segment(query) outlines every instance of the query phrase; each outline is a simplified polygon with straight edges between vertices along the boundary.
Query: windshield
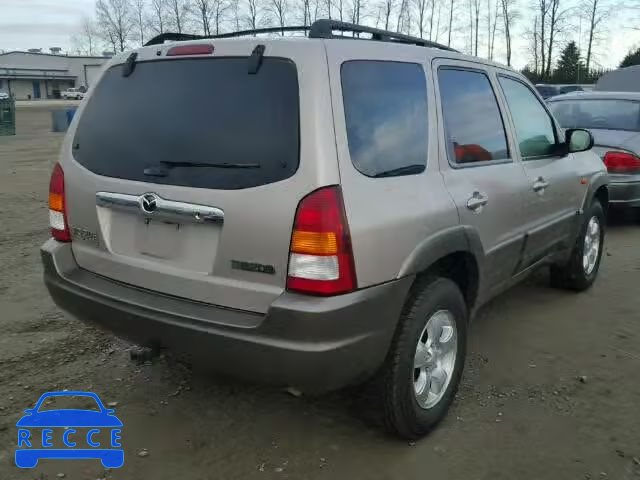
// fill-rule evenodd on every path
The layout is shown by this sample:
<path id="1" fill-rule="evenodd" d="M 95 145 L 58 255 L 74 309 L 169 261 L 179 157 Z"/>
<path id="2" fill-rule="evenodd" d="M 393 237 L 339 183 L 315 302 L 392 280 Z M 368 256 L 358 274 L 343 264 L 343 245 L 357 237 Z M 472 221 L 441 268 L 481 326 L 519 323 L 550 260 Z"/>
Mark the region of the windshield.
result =
<path id="1" fill-rule="evenodd" d="M 248 57 L 223 57 L 214 59 L 179 59 L 139 62 L 130 76 L 124 78 L 121 65 L 111 67 L 101 80 L 82 114 L 73 143 L 75 159 L 95 174 L 124 179 L 202 188 L 237 189 L 267 184 L 293 176 L 298 166 L 299 144 L 298 87 L 296 65 L 290 60 L 266 57 L 256 75 L 248 74 Z M 235 168 L 215 168 L 221 164 Z M 250 164 L 256 168 L 243 168 Z"/>
<path id="2" fill-rule="evenodd" d="M 549 105 L 555 116 L 563 128 L 581 128 L 617 130 L 640 131 L 640 102 L 612 99 L 581 99 L 579 100 L 567 100 L 550 102 Z"/>

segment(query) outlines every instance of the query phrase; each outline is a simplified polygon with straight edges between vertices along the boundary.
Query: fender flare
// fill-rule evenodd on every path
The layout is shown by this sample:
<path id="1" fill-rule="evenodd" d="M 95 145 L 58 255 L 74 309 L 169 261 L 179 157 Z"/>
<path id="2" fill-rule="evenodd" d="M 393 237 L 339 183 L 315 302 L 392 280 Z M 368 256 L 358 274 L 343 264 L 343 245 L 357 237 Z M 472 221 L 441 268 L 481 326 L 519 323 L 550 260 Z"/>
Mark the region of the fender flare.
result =
<path id="1" fill-rule="evenodd" d="M 397 276 L 399 278 L 410 275 L 414 275 L 424 271 L 441 259 L 450 254 L 461 252 L 472 254 L 477 263 L 480 286 L 482 284 L 484 260 L 485 255 L 479 235 L 475 228 L 468 226 L 458 225 L 440 231 L 428 237 L 419 243 L 404 261 Z"/>
<path id="2" fill-rule="evenodd" d="M 591 204 L 597 191 L 603 186 L 607 186 L 610 182 L 609 176 L 607 172 L 602 171 L 595 174 L 591 179 L 589 183 L 589 187 L 585 195 L 584 201 L 582 207 L 580 214 Z M 606 209 L 609 205 L 603 205 L 603 208 Z"/>

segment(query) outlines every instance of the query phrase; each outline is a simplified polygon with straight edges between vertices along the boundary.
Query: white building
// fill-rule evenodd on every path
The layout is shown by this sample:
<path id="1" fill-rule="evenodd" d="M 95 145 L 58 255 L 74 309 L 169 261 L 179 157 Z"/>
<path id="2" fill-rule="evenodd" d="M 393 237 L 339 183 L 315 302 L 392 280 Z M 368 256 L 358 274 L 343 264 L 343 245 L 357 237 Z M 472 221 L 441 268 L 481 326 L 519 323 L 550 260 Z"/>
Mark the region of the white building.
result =
<path id="1" fill-rule="evenodd" d="M 90 87 L 93 83 L 103 64 L 109 57 L 76 56 L 31 52 L 12 51 L 0 55 L 0 90 L 8 93 L 18 99 L 60 98 L 60 92 L 70 87 Z"/>

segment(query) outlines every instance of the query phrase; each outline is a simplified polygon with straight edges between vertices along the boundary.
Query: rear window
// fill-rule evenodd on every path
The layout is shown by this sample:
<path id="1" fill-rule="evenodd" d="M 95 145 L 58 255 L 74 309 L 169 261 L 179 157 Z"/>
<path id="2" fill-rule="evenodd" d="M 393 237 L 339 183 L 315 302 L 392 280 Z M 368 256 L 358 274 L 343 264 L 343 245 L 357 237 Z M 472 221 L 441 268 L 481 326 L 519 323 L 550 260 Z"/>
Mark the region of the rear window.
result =
<path id="1" fill-rule="evenodd" d="M 558 90 L 554 87 L 548 86 L 536 86 L 535 88 L 540 94 L 543 98 L 547 98 L 558 94 Z"/>
<path id="2" fill-rule="evenodd" d="M 416 174 L 424 171 L 427 157 L 427 100 L 425 74 L 423 68 L 419 64 L 382 61 L 347 61 L 342 65 L 341 75 L 344 109 L 350 155 L 355 168 L 368 177 L 383 177 Z"/>
<path id="3" fill-rule="evenodd" d="M 291 60 L 265 57 L 257 74 L 248 74 L 248 58 L 180 59 L 139 62 L 130 76 L 124 78 L 121 65 L 113 66 L 106 72 L 86 106 L 78 125 L 73 144 L 74 158 L 86 168 L 99 175 L 138 181 L 213 189 L 241 189 L 271 183 L 291 177 L 299 166 L 299 95 L 296 66 Z"/>
<path id="4" fill-rule="evenodd" d="M 561 94 L 568 93 L 576 91 L 583 91 L 583 90 L 580 86 L 574 85 L 570 85 L 568 86 L 560 87 L 559 92 Z"/>
<path id="5" fill-rule="evenodd" d="M 563 128 L 581 128 L 617 130 L 640 131 L 640 102 L 610 99 L 582 99 L 578 100 L 565 100 L 548 103 L 550 108 Z"/>

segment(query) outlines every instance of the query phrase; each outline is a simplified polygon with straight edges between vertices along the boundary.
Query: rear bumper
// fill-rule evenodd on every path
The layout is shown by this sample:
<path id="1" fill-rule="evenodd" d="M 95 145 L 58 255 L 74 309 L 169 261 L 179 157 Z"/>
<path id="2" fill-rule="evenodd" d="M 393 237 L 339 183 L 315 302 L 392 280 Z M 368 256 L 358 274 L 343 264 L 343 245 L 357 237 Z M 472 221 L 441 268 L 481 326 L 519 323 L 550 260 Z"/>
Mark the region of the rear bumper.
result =
<path id="1" fill-rule="evenodd" d="M 610 205 L 621 206 L 640 207 L 640 181 L 624 182 L 618 182 L 612 181 L 609 186 Z"/>
<path id="2" fill-rule="evenodd" d="M 223 308 L 159 294 L 104 278 L 79 268 L 73 257 L 70 244 L 49 240 L 41 248 L 45 283 L 55 303 L 62 309 L 81 320 L 101 326 L 121 337 L 146 345 L 160 345 L 187 355 L 197 362 L 203 362 L 220 372 L 254 381 L 279 385 L 293 385 L 308 391 L 327 391 L 362 381 L 374 373 L 386 356 L 412 276 L 352 293 L 328 298 L 313 297 L 285 292 L 271 306 L 266 315 Z"/>

